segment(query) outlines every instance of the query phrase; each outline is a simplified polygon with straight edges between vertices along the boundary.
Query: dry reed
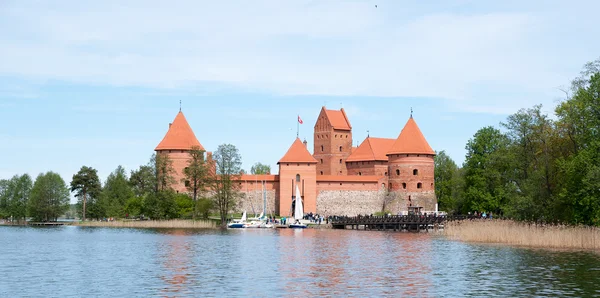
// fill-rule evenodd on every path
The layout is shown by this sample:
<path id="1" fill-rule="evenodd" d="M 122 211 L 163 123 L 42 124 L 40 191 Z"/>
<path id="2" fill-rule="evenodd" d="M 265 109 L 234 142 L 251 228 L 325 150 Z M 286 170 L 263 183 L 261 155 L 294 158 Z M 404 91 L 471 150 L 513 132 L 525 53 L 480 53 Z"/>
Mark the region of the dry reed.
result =
<path id="1" fill-rule="evenodd" d="M 497 243 L 528 247 L 550 248 L 561 249 L 575 249 L 596 250 L 600 250 L 600 229 L 593 227 L 579 226 L 575 227 L 571 226 L 563 226 L 541 225 L 522 223 L 506 220 L 464 220 L 466 221 L 448 222 L 443 233 L 452 239 L 468 242 L 491 243 Z"/>
<path id="2" fill-rule="evenodd" d="M 215 221 L 205 220 L 198 220 L 194 221 L 190 220 L 168 220 L 158 221 L 152 220 L 150 221 L 121 221 L 99 222 L 95 221 L 77 222 L 72 224 L 77 226 L 94 227 L 104 227 L 127 228 L 200 228 L 204 229 L 209 228 L 217 228 Z"/>

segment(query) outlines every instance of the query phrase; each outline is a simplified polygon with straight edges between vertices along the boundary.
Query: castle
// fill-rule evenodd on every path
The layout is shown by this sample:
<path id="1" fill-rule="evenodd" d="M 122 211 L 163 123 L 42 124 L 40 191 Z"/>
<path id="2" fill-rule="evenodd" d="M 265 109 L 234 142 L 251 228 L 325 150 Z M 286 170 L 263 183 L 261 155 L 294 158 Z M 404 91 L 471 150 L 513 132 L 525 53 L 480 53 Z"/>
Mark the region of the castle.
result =
<path id="1" fill-rule="evenodd" d="M 422 207 L 424 211 L 433 211 L 437 209 L 437 202 L 434 189 L 434 161 L 435 151 L 431 148 L 411 115 L 396 139 L 367 137 L 358 147 L 353 147 L 352 127 L 344 110 L 329 110 L 323 107 L 314 127 L 314 142 L 313 155 L 309 152 L 306 141 L 302 142 L 298 137 L 292 144 L 289 149 L 278 162 L 279 175 L 241 175 L 238 186 L 243 195 L 235 211 L 262 211 L 263 196 L 266 192 L 268 213 L 283 216 L 291 216 L 296 186 L 301 190 L 305 213 L 311 212 L 323 215 L 344 215 L 373 214 L 384 210 L 395 214 L 407 210 L 409 206 Z M 166 135 L 155 149 L 156 153 L 166 155 L 173 161 L 175 184 L 173 188 L 178 192 L 188 192 L 185 186 L 183 170 L 188 165 L 189 151 L 193 146 L 204 150 L 182 112 L 180 111 L 172 122 Z M 206 154 L 210 159 L 210 151 Z"/>

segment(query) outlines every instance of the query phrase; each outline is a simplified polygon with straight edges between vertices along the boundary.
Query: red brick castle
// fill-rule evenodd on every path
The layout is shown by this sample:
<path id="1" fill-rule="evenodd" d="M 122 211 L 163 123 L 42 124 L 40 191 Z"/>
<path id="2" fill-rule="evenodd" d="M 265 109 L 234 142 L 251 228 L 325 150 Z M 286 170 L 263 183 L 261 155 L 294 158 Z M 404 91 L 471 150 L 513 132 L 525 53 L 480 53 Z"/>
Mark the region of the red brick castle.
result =
<path id="1" fill-rule="evenodd" d="M 367 137 L 358 147 L 353 147 L 352 127 L 344 110 L 328 110 L 323 106 L 314 128 L 314 142 L 313 155 L 308 151 L 306 140 L 304 144 L 298 137 L 278 162 L 279 175 L 242 175 L 239 182 L 240 189 L 244 195 L 236 209 L 249 211 L 262 209 L 264 192 L 267 196 L 267 213 L 288 216 L 292 214 L 292 202 L 294 198 L 296 185 L 300 188 L 306 213 L 311 212 L 323 215 L 346 215 L 369 214 L 385 210 L 395 214 L 407 210 L 408 206 L 422 207 L 426 211 L 435 211 L 437 202 L 434 189 L 434 151 L 429 145 L 412 116 L 412 114 L 396 139 Z M 155 150 L 159 154 L 166 154 L 172 160 L 175 173 L 175 190 L 179 192 L 187 192 L 183 178 L 183 170 L 187 165 L 190 150 L 193 146 L 205 150 L 196 137 L 181 110 L 169 126 L 169 130 Z"/>

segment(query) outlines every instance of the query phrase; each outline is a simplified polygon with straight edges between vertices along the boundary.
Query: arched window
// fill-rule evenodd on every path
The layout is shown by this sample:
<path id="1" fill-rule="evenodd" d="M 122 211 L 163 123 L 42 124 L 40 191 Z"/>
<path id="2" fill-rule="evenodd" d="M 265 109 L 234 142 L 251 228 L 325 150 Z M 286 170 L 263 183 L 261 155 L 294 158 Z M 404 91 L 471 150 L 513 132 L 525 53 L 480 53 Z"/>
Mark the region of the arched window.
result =
<path id="1" fill-rule="evenodd" d="M 362 176 L 362 172 L 359 172 L 358 175 L 361 176 Z"/>
<path id="2" fill-rule="evenodd" d="M 337 138 L 337 134 L 336 133 L 335 138 Z"/>
<path id="3" fill-rule="evenodd" d="M 385 172 L 385 176 L 388 176 L 388 172 Z"/>
<path id="4" fill-rule="evenodd" d="M 340 158 L 339 163 L 342 164 L 343 160 L 341 159 Z"/>
<path id="5" fill-rule="evenodd" d="M 398 169 L 396 169 L 396 174 L 397 176 L 400 175 L 400 170 Z"/>
<path id="6" fill-rule="evenodd" d="M 321 150 L 323 153 L 324 149 L 324 146 L 322 144 L 321 146 Z"/>
<path id="7" fill-rule="evenodd" d="M 403 190 L 404 189 L 406 189 L 406 183 L 402 183 Z"/>
<path id="8" fill-rule="evenodd" d="M 340 146 L 339 149 L 340 152 L 342 152 L 342 146 Z"/>
<path id="9" fill-rule="evenodd" d="M 320 163 L 323 164 L 323 159 L 320 159 Z"/>
<path id="10" fill-rule="evenodd" d="M 392 190 L 392 183 L 390 182 L 388 186 L 390 191 Z"/>
<path id="11" fill-rule="evenodd" d="M 420 183 L 417 183 L 417 188 L 420 189 L 422 188 L 422 183 L 418 182 Z"/>
<path id="12" fill-rule="evenodd" d="M 323 175 L 323 171 L 320 171 L 320 175 Z"/>
<path id="13" fill-rule="evenodd" d="M 296 177 L 296 182 L 299 183 L 301 179 L 301 178 L 300 174 L 297 174 Z"/>
<path id="14" fill-rule="evenodd" d="M 416 175 L 414 176 L 418 175 L 418 170 L 416 169 L 413 170 L 413 175 Z"/>

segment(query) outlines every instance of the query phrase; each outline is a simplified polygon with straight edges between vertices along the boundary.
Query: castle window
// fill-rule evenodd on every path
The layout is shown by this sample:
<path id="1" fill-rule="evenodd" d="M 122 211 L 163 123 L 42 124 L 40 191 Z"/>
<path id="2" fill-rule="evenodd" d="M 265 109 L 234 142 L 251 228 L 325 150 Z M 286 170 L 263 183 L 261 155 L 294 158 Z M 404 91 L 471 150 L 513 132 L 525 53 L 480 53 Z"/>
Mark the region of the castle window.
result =
<path id="1" fill-rule="evenodd" d="M 342 184 L 343 183 L 340 183 L 340 187 Z"/>
<path id="2" fill-rule="evenodd" d="M 418 170 L 416 169 L 413 170 L 413 175 L 416 175 L 414 176 L 418 175 Z"/>
<path id="3" fill-rule="evenodd" d="M 403 190 L 404 189 L 406 189 L 406 183 L 402 183 Z"/>
<path id="4" fill-rule="evenodd" d="M 298 175 L 297 173 L 296 178 L 296 182 L 299 183 L 301 178 L 299 173 Z"/>
<path id="5" fill-rule="evenodd" d="M 324 149 L 324 146 L 322 144 L 321 146 L 321 150 L 323 153 Z"/>
<path id="6" fill-rule="evenodd" d="M 335 138 L 337 138 L 337 134 L 336 133 Z"/>
<path id="7" fill-rule="evenodd" d="M 362 176 L 362 172 L 359 172 L 358 175 L 361 176 Z"/>
<path id="8" fill-rule="evenodd" d="M 431 183 L 431 187 L 433 190 L 434 185 L 435 184 Z"/>
<path id="9" fill-rule="evenodd" d="M 422 188 L 422 183 L 417 183 L 417 188 L 420 189 Z"/>
<path id="10" fill-rule="evenodd" d="M 187 179 L 184 183 L 185 187 L 190 187 L 190 181 L 188 180 Z"/>
<path id="11" fill-rule="evenodd" d="M 323 171 L 320 171 L 320 175 L 323 175 Z"/>
<path id="12" fill-rule="evenodd" d="M 348 138 L 348 135 L 346 135 L 346 138 Z"/>
<path id="13" fill-rule="evenodd" d="M 184 150 L 181 150 L 181 153 L 184 153 Z"/>
<path id="14" fill-rule="evenodd" d="M 342 171 L 339 172 L 341 176 L 342 172 Z"/>
<path id="15" fill-rule="evenodd" d="M 323 164 L 323 159 L 320 159 L 320 163 Z"/>
<path id="16" fill-rule="evenodd" d="M 393 187 L 392 188 L 392 183 L 390 182 L 388 186 L 389 186 L 389 190 L 391 191 Z"/>
<path id="17" fill-rule="evenodd" d="M 321 136 L 317 135 L 317 139 L 320 139 L 320 137 Z"/>
<path id="18" fill-rule="evenodd" d="M 298 166 L 300 166 L 299 162 L 297 165 Z"/>
<path id="19" fill-rule="evenodd" d="M 386 173 L 383 175 L 388 176 L 388 172 L 384 172 Z"/>
<path id="20" fill-rule="evenodd" d="M 396 175 L 400 175 L 400 170 L 398 169 L 396 169 Z"/>
<path id="21" fill-rule="evenodd" d="M 339 149 L 340 152 L 342 152 L 342 146 L 340 146 Z"/>
<path id="22" fill-rule="evenodd" d="M 339 162 L 341 165 L 343 161 L 342 160 L 341 158 L 339 161 Z"/>
<path id="23" fill-rule="evenodd" d="M 286 166 L 289 166 L 289 163 L 287 163 Z"/>

